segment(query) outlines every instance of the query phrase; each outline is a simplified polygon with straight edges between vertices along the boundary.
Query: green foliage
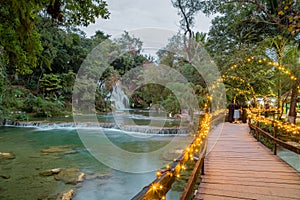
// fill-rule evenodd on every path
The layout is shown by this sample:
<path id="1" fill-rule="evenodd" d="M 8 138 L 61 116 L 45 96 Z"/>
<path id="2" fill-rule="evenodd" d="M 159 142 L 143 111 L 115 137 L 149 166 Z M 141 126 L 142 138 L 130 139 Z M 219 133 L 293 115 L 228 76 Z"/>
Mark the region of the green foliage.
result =
<path id="1" fill-rule="evenodd" d="M 285 7 L 288 1 L 280 1 L 276 0 L 264 1 L 247 1 L 243 2 L 239 1 L 233 1 L 229 2 L 213 0 L 205 3 L 204 10 L 207 13 L 222 13 L 212 21 L 212 27 L 208 35 L 208 39 L 206 44 L 207 50 L 211 53 L 221 72 L 226 75 L 238 77 L 246 81 L 244 82 L 226 77 L 225 83 L 228 90 L 227 95 L 229 100 L 239 96 L 243 96 L 249 99 L 257 95 L 278 94 L 279 100 L 283 91 L 291 87 L 291 81 L 288 76 L 283 74 L 273 66 L 267 65 L 265 63 L 253 62 L 247 62 L 248 57 L 266 58 L 279 63 L 284 66 L 289 65 L 289 61 L 284 59 L 285 55 L 286 47 L 298 40 L 297 37 L 291 35 L 288 31 L 289 24 L 287 16 L 297 13 L 300 5 L 294 4 Z M 235 65 L 238 67 L 234 70 L 229 69 Z M 280 10 L 286 11 L 280 14 Z M 245 83 L 250 83 L 250 86 Z"/>
<path id="2" fill-rule="evenodd" d="M 25 102 L 25 106 L 24 107 L 26 112 L 31 113 L 35 113 L 35 116 L 38 117 L 50 117 L 57 116 L 61 114 L 63 108 L 63 104 L 59 101 L 53 101 L 44 99 L 40 97 L 37 97 L 31 94 L 26 98 Z"/>
<path id="3" fill-rule="evenodd" d="M 59 75 L 54 74 L 50 73 L 52 74 L 44 74 L 43 78 L 41 79 L 40 80 L 40 86 L 45 93 L 48 94 L 52 94 L 61 89 L 62 89 L 61 80 Z"/>
<path id="4" fill-rule="evenodd" d="M 168 113 L 172 113 L 173 115 L 181 112 L 180 105 L 177 99 L 174 95 L 171 95 L 167 96 L 165 100 L 161 103 L 163 107 Z"/>
<path id="5" fill-rule="evenodd" d="M 109 13 L 105 6 L 107 6 L 106 2 L 101 0 L 75 1 L 66 1 L 54 0 L 50 1 L 46 0 L 39 1 L 29 0 L 12 0 L 8 1 L 1 1 L 0 6 L 0 48 L 3 48 L 5 56 L 7 57 L 9 62 L 10 72 L 21 74 L 32 74 L 32 69 L 37 66 L 43 49 L 40 39 L 40 34 L 36 27 L 38 14 L 50 14 L 43 17 L 51 16 L 52 20 L 58 22 L 62 25 L 67 26 L 78 25 L 82 25 L 86 26 L 91 23 L 94 23 L 96 17 L 108 18 Z"/>
<path id="6" fill-rule="evenodd" d="M 114 69 L 118 71 L 121 76 L 123 75 L 130 70 L 136 67 L 141 66 L 144 64 L 147 59 L 142 55 L 140 54 L 142 49 L 142 43 L 139 39 L 129 35 L 129 33 L 125 31 L 119 39 L 115 40 L 115 41 L 118 45 L 120 53 L 120 56 L 114 60 L 111 64 L 114 68 Z"/>
<path id="7" fill-rule="evenodd" d="M 87 26 L 91 23 L 95 23 L 95 18 L 102 17 L 100 18 L 106 19 L 109 17 L 109 13 L 106 7 L 107 7 L 107 3 L 103 0 L 87 0 L 83 1 L 71 0 L 66 1 L 66 0 L 60 1 L 62 0 L 52 0 L 49 4 L 45 4 L 47 13 L 52 16 L 50 17 L 56 21 L 56 22 L 69 25 L 80 25 Z"/>

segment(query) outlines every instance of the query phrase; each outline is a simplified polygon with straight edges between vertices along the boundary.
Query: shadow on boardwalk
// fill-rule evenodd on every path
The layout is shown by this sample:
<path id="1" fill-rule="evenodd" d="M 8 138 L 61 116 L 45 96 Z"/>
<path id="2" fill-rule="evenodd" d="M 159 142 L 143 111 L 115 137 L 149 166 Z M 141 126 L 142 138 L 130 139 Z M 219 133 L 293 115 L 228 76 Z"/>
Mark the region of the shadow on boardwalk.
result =
<path id="1" fill-rule="evenodd" d="M 294 169 L 275 155 L 260 143 L 255 140 L 249 133 L 249 129 L 247 124 L 235 124 L 225 123 L 217 127 L 209 137 L 208 154 L 205 161 L 205 174 L 196 195 L 195 199 L 198 200 L 202 199 L 206 200 L 233 199 L 253 199 L 270 200 L 300 199 L 300 174 Z"/>

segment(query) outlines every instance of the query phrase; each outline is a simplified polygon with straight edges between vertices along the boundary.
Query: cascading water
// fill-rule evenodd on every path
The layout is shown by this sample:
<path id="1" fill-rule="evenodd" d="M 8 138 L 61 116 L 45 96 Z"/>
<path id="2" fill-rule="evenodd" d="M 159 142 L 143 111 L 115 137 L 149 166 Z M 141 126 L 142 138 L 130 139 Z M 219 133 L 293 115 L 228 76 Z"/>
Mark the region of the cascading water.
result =
<path id="1" fill-rule="evenodd" d="M 124 109 L 129 108 L 129 100 L 125 93 L 124 92 L 121 88 L 120 86 L 120 82 L 118 81 L 114 87 L 113 88 L 113 89 L 110 100 L 115 103 L 114 104 L 115 110 L 126 110 Z"/>

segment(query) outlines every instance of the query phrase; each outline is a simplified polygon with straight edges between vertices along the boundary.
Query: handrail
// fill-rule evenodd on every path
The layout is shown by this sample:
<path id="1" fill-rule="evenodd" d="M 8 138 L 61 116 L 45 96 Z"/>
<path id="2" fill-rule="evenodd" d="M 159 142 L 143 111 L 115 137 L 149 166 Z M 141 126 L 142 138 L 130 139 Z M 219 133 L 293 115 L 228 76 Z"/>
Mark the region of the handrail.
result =
<path id="1" fill-rule="evenodd" d="M 211 115 L 205 114 L 204 118 L 201 124 L 200 130 L 193 140 L 183 153 L 175 160 L 171 164 L 167 166 L 165 170 L 158 170 L 156 174 L 157 178 L 148 185 L 144 187 L 141 191 L 132 198 L 132 200 L 161 199 L 166 199 L 166 194 L 170 189 L 173 183 L 176 179 L 176 177 L 180 177 L 180 171 L 186 168 L 185 164 L 189 159 L 194 161 L 194 153 L 199 152 L 199 158 L 196 164 L 197 164 L 199 160 L 203 161 L 199 164 L 204 163 L 204 158 L 206 150 L 207 144 L 206 146 L 207 141 L 206 137 L 210 129 Z"/>
<path id="2" fill-rule="evenodd" d="M 197 179 L 201 173 L 201 175 L 204 175 L 204 161 L 206 153 L 207 145 L 207 138 L 203 146 L 204 151 L 202 151 L 197 162 L 198 163 L 196 163 L 191 176 L 190 177 L 186 186 L 180 198 L 180 200 L 184 200 L 191 199 L 191 198 L 193 195 L 193 190 L 196 183 Z"/>
<path id="3" fill-rule="evenodd" d="M 271 134 L 263 130 L 257 126 L 253 125 L 249 119 L 249 125 L 250 129 L 255 130 L 257 134 L 257 140 L 260 141 L 260 135 L 258 134 L 263 134 L 267 139 L 271 140 L 274 144 L 274 146 L 277 145 L 279 145 L 295 153 L 300 154 L 300 147 L 297 147 L 287 143 L 277 138 L 275 133 L 274 136 L 270 135 Z M 277 152 L 277 148 L 274 148 L 274 153 L 276 156 Z"/>

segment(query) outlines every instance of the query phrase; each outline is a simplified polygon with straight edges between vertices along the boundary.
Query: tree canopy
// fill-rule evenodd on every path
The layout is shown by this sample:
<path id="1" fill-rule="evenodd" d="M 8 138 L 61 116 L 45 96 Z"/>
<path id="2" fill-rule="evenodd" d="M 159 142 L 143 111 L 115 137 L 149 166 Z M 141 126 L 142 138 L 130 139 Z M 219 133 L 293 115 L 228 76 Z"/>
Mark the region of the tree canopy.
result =
<path id="1" fill-rule="evenodd" d="M 30 0 L 11 0 L 7 1 L 1 1 L 0 6 L 0 49 L 2 49 L 1 58 L 4 60 L 8 67 L 20 74 L 28 74 L 32 73 L 32 69 L 38 65 L 40 60 L 45 59 L 41 54 L 43 51 L 43 47 L 40 40 L 40 33 L 37 29 L 37 25 L 39 16 L 51 19 L 53 24 L 66 27 L 71 27 L 77 25 L 81 25 L 86 26 L 94 22 L 96 17 L 108 18 L 109 14 L 106 2 L 101 0 L 75 1 L 47 0 L 38 1 Z"/>

